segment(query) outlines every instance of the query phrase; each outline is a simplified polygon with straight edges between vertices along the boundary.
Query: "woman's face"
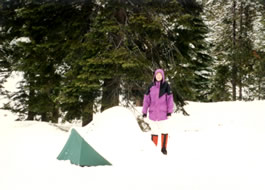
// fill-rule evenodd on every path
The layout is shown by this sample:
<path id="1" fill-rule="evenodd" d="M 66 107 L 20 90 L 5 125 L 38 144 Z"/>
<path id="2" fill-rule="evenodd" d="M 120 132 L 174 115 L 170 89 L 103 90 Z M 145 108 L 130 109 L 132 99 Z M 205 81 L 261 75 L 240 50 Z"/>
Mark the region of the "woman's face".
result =
<path id="1" fill-rule="evenodd" d="M 156 81 L 160 82 L 162 79 L 163 78 L 161 73 L 158 72 L 156 75 Z"/>

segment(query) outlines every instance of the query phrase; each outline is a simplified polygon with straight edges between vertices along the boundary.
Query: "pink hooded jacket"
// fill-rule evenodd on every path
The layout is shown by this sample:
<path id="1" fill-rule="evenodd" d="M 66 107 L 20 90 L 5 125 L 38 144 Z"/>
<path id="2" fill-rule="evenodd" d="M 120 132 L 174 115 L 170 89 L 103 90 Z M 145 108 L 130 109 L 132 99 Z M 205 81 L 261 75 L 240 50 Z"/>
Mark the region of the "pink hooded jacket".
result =
<path id="1" fill-rule="evenodd" d="M 172 113 L 174 105 L 173 96 L 172 92 L 171 92 L 169 84 L 165 81 L 164 71 L 161 69 L 157 69 L 155 72 L 153 82 L 149 87 L 147 91 L 144 96 L 142 113 L 146 115 L 149 110 L 149 117 L 150 119 L 155 121 L 166 120 L 167 118 L 167 114 Z M 157 73 L 161 73 L 163 78 L 162 81 L 158 82 L 156 81 L 155 77 Z"/>

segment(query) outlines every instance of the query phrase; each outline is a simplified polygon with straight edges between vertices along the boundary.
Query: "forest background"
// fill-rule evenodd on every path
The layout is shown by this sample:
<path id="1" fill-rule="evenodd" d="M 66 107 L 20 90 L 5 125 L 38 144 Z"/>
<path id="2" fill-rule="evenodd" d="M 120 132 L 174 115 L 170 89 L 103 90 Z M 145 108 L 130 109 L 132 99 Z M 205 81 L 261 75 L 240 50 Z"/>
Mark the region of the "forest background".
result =
<path id="1" fill-rule="evenodd" d="M 229 1 L 225 0 L 116 0 L 0 0 L 0 93 L 11 101 L 3 107 L 20 114 L 21 119 L 48 121 L 57 123 L 59 118 L 68 121 L 81 119 L 83 127 L 92 120 L 94 112 L 102 111 L 122 103 L 128 106 L 141 106 L 143 95 L 152 80 L 154 69 L 163 68 L 172 89 L 177 110 L 183 110 L 186 101 L 194 101 L 207 102 L 265 99 L 265 0 L 233 0 Z M 23 76 L 17 91 L 12 93 L 4 90 L 2 85 L 13 73 L 18 73 Z"/>

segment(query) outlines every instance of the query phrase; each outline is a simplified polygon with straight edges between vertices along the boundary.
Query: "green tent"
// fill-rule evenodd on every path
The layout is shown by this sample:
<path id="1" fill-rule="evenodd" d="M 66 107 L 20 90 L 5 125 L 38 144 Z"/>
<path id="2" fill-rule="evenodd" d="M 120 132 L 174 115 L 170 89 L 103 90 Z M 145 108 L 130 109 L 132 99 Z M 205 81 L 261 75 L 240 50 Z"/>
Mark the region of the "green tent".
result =
<path id="1" fill-rule="evenodd" d="M 70 136 L 61 152 L 57 158 L 59 160 L 70 160 L 71 163 L 74 164 L 82 166 L 91 166 L 106 165 L 110 165 L 112 164 L 105 159 L 88 144 L 78 133 L 75 129 L 72 129 Z"/>

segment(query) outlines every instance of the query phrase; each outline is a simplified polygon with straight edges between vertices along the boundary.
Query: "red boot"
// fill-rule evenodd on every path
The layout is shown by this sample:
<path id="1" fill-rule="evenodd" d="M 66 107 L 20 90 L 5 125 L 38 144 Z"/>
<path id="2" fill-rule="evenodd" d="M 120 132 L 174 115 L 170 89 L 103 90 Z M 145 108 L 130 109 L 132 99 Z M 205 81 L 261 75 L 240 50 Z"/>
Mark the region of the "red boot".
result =
<path id="1" fill-rule="evenodd" d="M 151 138 L 155 145 L 157 146 L 158 142 L 158 135 L 151 135 Z"/>
<path id="2" fill-rule="evenodd" d="M 168 134 L 161 134 L 161 152 L 166 155 L 167 155 L 167 146 L 168 138 Z"/>

